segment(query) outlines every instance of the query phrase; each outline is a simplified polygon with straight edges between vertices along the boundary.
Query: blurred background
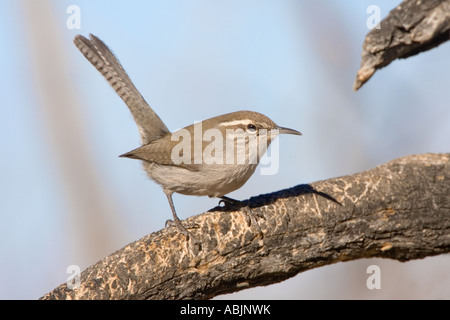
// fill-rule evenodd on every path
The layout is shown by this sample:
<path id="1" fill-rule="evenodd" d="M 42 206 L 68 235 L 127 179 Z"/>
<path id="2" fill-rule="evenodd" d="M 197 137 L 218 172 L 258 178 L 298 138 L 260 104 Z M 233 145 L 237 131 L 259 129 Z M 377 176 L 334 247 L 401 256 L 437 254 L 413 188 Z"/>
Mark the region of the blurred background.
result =
<path id="1" fill-rule="evenodd" d="M 380 71 L 358 92 L 352 92 L 353 81 L 359 66 L 362 43 L 368 31 L 369 5 L 377 5 L 383 19 L 400 1 L 354 1 L 184 0 L 176 1 L 0 0 L 0 65 L 1 69 L 0 184 L 0 299 L 36 299 L 68 279 L 67 267 L 77 264 L 82 270 L 125 245 L 161 228 L 171 215 L 167 200 L 159 186 L 147 179 L 138 161 L 117 157 L 139 146 L 138 132 L 126 106 L 71 42 L 76 34 L 96 34 L 115 52 L 138 89 L 172 131 L 212 116 L 243 109 L 255 110 L 267 115 L 280 125 L 297 129 L 303 133 L 303 137 L 283 136 L 280 140 L 280 166 L 277 175 L 263 176 L 257 173 L 239 190 L 229 195 L 239 200 L 293 186 L 366 170 L 400 156 L 430 152 L 449 152 L 450 140 L 450 43 L 402 61 L 396 61 Z M 443 255 L 405 263 L 376 259 L 340 263 L 309 271 L 278 284 L 246 290 L 217 298 L 229 299 L 450 299 L 450 256 Z M 175 206 L 181 219 L 206 211 L 218 204 L 215 199 L 174 195 Z M 368 290 L 366 267 L 377 264 L 381 271 L 381 290 Z"/>

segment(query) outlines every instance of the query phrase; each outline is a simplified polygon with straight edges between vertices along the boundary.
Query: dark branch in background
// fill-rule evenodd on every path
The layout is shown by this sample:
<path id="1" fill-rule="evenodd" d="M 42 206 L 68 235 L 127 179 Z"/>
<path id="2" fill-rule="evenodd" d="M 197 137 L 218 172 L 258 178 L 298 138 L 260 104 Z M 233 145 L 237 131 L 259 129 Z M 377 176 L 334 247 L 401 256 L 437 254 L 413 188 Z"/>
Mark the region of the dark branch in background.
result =
<path id="1" fill-rule="evenodd" d="M 196 238 L 202 241 L 203 249 L 195 253 L 184 237 L 173 227 L 160 230 L 126 246 L 85 270 L 81 276 L 81 288 L 72 290 L 63 284 L 44 296 L 43 299 L 203 299 L 244 289 L 278 282 L 310 269 L 342 261 L 373 257 L 382 257 L 405 261 L 450 252 L 450 154 L 423 154 L 401 158 L 367 171 L 351 175 L 299 186 L 249 199 L 238 211 L 230 211 L 220 208 L 189 218 L 187 222 L 199 224 L 200 228 L 191 230 Z M 259 216 L 258 220 L 263 236 L 248 223 L 246 211 L 249 207 Z"/>
<path id="2" fill-rule="evenodd" d="M 375 71 L 387 65 L 397 58 L 406 58 L 419 53 L 433 48 L 450 39 L 450 0 L 405 0 L 399 6 L 392 10 L 386 18 L 381 21 L 381 28 L 378 29 L 374 28 L 367 35 L 363 47 L 361 64 L 354 83 L 354 90 L 358 90 L 363 84 L 371 78 Z"/>

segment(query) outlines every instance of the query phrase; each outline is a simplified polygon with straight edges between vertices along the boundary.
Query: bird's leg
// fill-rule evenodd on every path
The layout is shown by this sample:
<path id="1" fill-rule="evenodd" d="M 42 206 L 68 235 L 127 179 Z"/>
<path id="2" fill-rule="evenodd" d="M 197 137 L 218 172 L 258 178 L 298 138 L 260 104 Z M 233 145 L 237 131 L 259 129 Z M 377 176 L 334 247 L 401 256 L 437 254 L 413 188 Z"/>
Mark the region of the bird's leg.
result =
<path id="1" fill-rule="evenodd" d="M 164 191 L 167 197 L 173 216 L 174 220 L 170 220 L 170 219 L 166 221 L 166 227 L 170 227 L 174 224 L 187 239 L 191 238 L 196 244 L 201 244 L 192 235 L 182 223 L 180 219 L 178 217 L 176 213 L 172 198 L 172 192 Z M 188 228 L 197 228 L 200 227 L 196 224 L 190 224 L 189 223 Z"/>

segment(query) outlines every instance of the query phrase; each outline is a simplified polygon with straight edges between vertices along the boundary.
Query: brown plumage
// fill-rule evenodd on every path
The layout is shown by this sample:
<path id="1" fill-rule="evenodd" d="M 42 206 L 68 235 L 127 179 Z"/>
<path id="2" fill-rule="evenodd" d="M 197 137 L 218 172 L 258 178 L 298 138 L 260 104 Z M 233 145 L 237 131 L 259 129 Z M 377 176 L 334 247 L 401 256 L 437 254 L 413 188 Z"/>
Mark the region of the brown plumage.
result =
<path id="1" fill-rule="evenodd" d="M 91 34 L 89 39 L 77 34 L 73 42 L 90 63 L 103 75 L 120 97 L 125 102 L 134 118 L 140 134 L 142 146 L 120 156 L 141 160 L 148 176 L 162 187 L 170 205 L 175 223 L 182 233 L 189 237 L 189 233 L 177 217 L 172 198 L 173 192 L 190 195 L 221 197 L 241 187 L 253 174 L 260 159 L 273 139 L 280 133 L 301 135 L 298 131 L 278 126 L 266 116 L 252 111 L 238 111 L 211 118 L 171 133 L 163 122 L 147 103 L 132 82 L 118 60 L 107 46 L 98 38 Z"/>

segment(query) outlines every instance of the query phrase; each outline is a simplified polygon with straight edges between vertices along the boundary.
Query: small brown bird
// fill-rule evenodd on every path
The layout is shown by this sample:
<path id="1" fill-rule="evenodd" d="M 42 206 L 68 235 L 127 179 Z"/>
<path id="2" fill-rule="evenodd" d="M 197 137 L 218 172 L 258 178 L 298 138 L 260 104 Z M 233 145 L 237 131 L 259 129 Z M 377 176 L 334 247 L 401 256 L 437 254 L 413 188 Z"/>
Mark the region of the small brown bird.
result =
<path id="1" fill-rule="evenodd" d="M 161 186 L 168 199 L 172 211 L 174 223 L 187 238 L 190 234 L 177 216 L 172 199 L 172 193 L 201 196 L 218 197 L 228 202 L 233 200 L 224 196 L 239 188 L 252 176 L 262 156 L 273 139 L 279 134 L 287 134 L 302 135 L 298 131 L 278 126 L 270 119 L 262 114 L 251 111 L 241 111 L 220 115 L 186 127 L 171 133 L 163 122 L 142 97 L 117 59 L 107 46 L 98 38 L 91 34 L 89 39 L 78 34 L 74 39 L 74 44 L 88 60 L 106 79 L 126 104 L 131 112 L 139 130 L 142 146 L 121 156 L 141 160 L 145 171 L 150 178 Z"/>

